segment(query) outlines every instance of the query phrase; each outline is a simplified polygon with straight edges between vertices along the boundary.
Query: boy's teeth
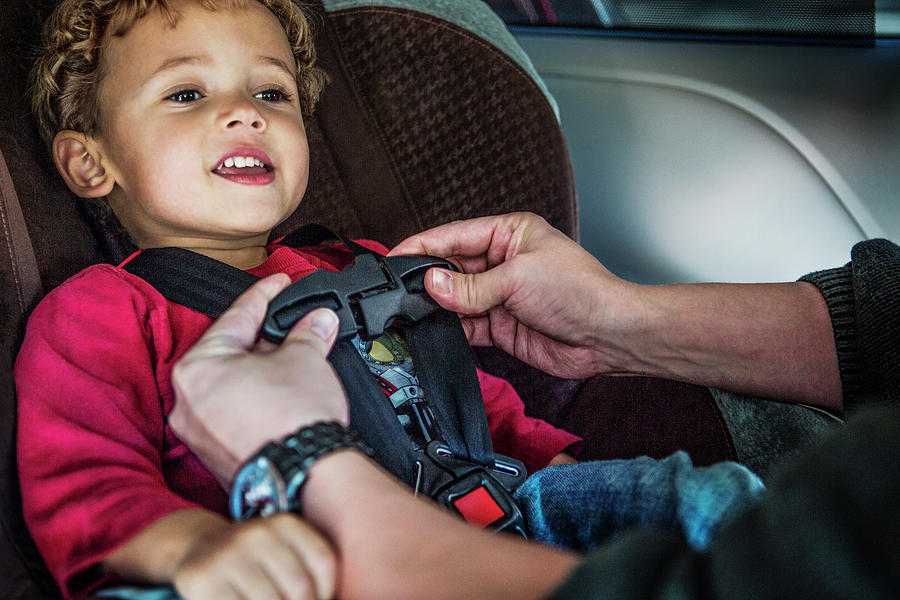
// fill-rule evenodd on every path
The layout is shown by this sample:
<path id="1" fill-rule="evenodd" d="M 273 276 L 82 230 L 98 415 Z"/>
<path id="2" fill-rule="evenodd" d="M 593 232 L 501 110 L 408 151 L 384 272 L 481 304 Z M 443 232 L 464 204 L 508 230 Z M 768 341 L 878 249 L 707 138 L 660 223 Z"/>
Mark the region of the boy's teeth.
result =
<path id="1" fill-rule="evenodd" d="M 263 167 L 264 165 L 261 161 L 253 157 L 234 156 L 236 157 L 232 157 L 226 158 L 222 164 L 220 164 L 218 168 L 226 167 L 227 168 L 235 167 L 239 168 L 250 167 Z"/>

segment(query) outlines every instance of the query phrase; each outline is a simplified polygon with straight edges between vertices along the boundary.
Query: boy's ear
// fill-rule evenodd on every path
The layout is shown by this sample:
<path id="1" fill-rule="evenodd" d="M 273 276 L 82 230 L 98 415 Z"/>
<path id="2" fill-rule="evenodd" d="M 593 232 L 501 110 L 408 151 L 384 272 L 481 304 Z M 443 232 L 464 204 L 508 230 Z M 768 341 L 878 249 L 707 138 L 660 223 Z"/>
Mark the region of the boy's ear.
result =
<path id="1" fill-rule="evenodd" d="M 109 195 L 115 186 L 115 178 L 102 166 L 102 157 L 98 146 L 94 140 L 82 133 L 70 130 L 63 130 L 55 135 L 52 146 L 52 152 L 55 165 L 70 190 L 81 198 L 97 198 Z"/>

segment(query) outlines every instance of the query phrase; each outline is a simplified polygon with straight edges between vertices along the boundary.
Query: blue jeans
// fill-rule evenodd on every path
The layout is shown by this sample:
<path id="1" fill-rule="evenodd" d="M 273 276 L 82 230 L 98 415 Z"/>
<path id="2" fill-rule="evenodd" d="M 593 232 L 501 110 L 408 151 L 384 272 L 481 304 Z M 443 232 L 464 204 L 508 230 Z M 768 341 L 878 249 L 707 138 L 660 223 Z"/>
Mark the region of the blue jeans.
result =
<path id="1" fill-rule="evenodd" d="M 123 585 L 108 588 L 95 592 L 95 595 L 101 598 L 108 598 L 112 600 L 182 600 L 176 591 L 171 586 L 153 587 L 146 587 Z"/>
<path id="2" fill-rule="evenodd" d="M 751 503 L 765 489 L 762 481 L 748 469 L 735 463 L 723 462 L 707 467 L 694 467 L 687 453 L 678 452 L 662 460 L 641 457 L 636 459 L 596 461 L 548 467 L 530 476 L 516 492 L 515 498 L 523 512 L 529 536 L 536 541 L 584 552 L 591 550 L 619 533 L 638 526 L 652 526 L 682 535 L 690 547 L 699 551 L 705 550 L 717 528 Z"/>

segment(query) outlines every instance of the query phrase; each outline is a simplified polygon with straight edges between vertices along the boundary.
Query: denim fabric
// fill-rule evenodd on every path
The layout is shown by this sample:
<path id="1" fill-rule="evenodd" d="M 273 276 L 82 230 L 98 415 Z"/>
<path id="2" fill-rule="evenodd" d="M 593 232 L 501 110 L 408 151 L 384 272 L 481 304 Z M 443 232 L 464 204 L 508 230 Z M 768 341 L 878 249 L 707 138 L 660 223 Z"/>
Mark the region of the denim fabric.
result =
<path id="1" fill-rule="evenodd" d="M 96 597 L 118 600 L 181 600 L 180 595 L 172 588 L 167 586 L 159 587 L 148 587 L 128 586 L 126 585 L 107 588 L 94 593 Z"/>
<path id="2" fill-rule="evenodd" d="M 529 536 L 536 541 L 584 552 L 592 549 L 620 533 L 638 526 L 652 526 L 680 534 L 693 549 L 701 551 L 707 547 L 717 528 L 751 503 L 765 489 L 762 481 L 748 469 L 736 463 L 725 462 L 706 467 L 694 467 L 686 452 L 678 452 L 662 460 L 641 457 L 636 459 L 597 461 L 548 467 L 530 476 L 516 492 L 515 498 L 523 512 Z"/>

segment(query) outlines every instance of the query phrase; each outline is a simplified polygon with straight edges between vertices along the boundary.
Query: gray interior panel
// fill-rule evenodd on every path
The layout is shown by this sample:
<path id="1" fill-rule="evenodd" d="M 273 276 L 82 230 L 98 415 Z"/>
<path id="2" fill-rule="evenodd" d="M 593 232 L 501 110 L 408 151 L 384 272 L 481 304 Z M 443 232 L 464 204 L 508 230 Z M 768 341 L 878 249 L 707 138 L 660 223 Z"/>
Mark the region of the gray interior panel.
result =
<path id="1" fill-rule="evenodd" d="M 845 263 L 853 242 L 874 236 L 900 240 L 900 203 L 896 199 L 900 175 L 900 45 L 867 48 L 739 44 L 520 33 L 517 37 L 559 103 L 564 130 L 570 145 L 580 201 L 581 243 L 616 273 L 640 282 L 792 280 L 811 270 Z"/>

